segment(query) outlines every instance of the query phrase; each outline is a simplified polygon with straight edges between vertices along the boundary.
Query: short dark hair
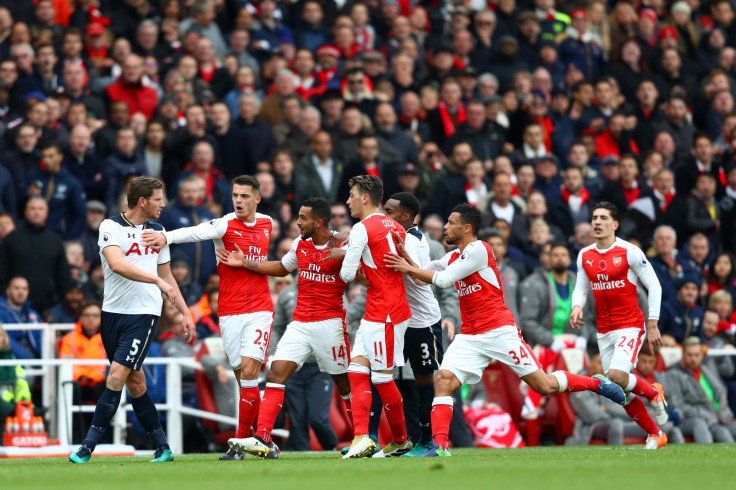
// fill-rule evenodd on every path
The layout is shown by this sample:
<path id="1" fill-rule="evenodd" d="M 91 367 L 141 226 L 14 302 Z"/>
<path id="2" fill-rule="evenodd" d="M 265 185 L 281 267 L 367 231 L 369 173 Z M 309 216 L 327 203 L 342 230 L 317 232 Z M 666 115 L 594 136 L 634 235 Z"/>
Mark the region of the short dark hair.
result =
<path id="1" fill-rule="evenodd" d="M 383 183 L 380 178 L 370 175 L 359 175 L 351 178 L 349 181 L 349 188 L 351 189 L 356 185 L 360 194 L 368 194 L 372 204 L 378 206 L 383 198 Z"/>
<path id="2" fill-rule="evenodd" d="M 371 132 L 367 132 L 362 134 L 361 134 L 358 140 L 358 147 L 362 146 L 363 142 L 368 139 L 375 139 L 378 143 L 378 136 Z"/>
<path id="3" fill-rule="evenodd" d="M 148 176 L 140 176 L 131 180 L 127 196 L 128 207 L 133 208 L 137 205 L 139 198 L 150 199 L 155 189 L 163 189 L 163 182 L 157 178 Z"/>
<path id="4" fill-rule="evenodd" d="M 615 221 L 619 221 L 619 211 L 615 204 L 607 201 L 601 201 L 594 204 L 591 210 L 591 215 L 595 210 L 601 209 L 608 210 L 612 219 Z"/>
<path id="5" fill-rule="evenodd" d="M 693 145 L 695 145 L 699 139 L 707 139 L 710 144 L 712 140 L 708 133 L 704 131 L 697 131 L 694 133 L 693 140 Z"/>
<path id="6" fill-rule="evenodd" d="M 579 81 L 574 83 L 572 87 L 572 92 L 574 93 L 579 92 L 582 88 L 583 86 L 587 85 L 592 87 L 592 83 L 589 81 L 585 80 L 581 80 Z"/>
<path id="7" fill-rule="evenodd" d="M 254 191 L 258 194 L 260 194 L 260 184 L 258 180 L 254 176 L 248 175 L 241 175 L 236 177 L 232 181 L 232 185 L 251 186 Z"/>
<path id="8" fill-rule="evenodd" d="M 352 67 L 346 71 L 345 76 L 346 77 L 358 74 L 365 75 L 365 70 L 361 67 Z"/>
<path id="9" fill-rule="evenodd" d="M 491 238 L 498 238 L 505 242 L 503 236 L 499 230 L 494 227 L 489 228 L 485 228 L 479 231 L 479 239 L 487 242 Z"/>
<path id="10" fill-rule="evenodd" d="M 404 211 L 410 213 L 412 220 L 421 212 L 421 206 L 417 198 L 413 194 L 406 192 L 398 192 L 390 196 L 390 199 L 396 200 Z"/>
<path id="11" fill-rule="evenodd" d="M 481 213 L 478 208 L 467 203 L 463 203 L 456 206 L 452 209 L 452 213 L 458 213 L 462 224 L 470 224 L 473 236 L 477 236 L 480 228 L 481 220 Z"/>
<path id="12" fill-rule="evenodd" d="M 80 316 L 82 312 L 88 308 L 93 307 L 97 307 L 101 309 L 102 309 L 102 304 L 100 301 L 94 300 L 88 300 L 84 302 L 83 302 L 80 309 L 79 310 Z"/>
<path id="13" fill-rule="evenodd" d="M 716 177 L 712 174 L 707 172 L 702 172 L 704 173 L 699 173 L 696 178 L 696 182 L 702 178 L 707 178 L 716 181 Z"/>
<path id="14" fill-rule="evenodd" d="M 562 241 L 552 241 L 550 244 L 550 252 L 556 248 L 564 248 L 569 254 L 569 250 L 566 243 Z"/>
<path id="15" fill-rule="evenodd" d="M 59 153 L 63 153 L 62 147 L 60 142 L 59 141 L 54 139 L 55 140 L 49 140 L 40 145 L 40 151 L 43 152 L 43 151 L 51 148 L 55 148 Z"/>
<path id="16" fill-rule="evenodd" d="M 331 220 L 332 216 L 331 207 L 325 198 L 313 197 L 303 201 L 302 206 L 311 208 L 310 214 L 315 219 L 321 219 L 325 225 Z"/>

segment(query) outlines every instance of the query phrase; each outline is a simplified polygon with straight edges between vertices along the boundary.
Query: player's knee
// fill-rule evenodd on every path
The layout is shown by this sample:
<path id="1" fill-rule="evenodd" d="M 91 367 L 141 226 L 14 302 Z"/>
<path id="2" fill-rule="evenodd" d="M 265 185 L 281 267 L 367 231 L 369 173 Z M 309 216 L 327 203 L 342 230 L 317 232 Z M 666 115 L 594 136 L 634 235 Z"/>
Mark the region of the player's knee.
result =
<path id="1" fill-rule="evenodd" d="M 272 366 L 268 373 L 265 380 L 269 383 L 285 384 L 287 378 L 284 372 L 279 367 Z"/>
<path id="2" fill-rule="evenodd" d="M 111 374 L 107 378 L 106 383 L 106 387 L 111 390 L 116 391 L 121 391 L 125 385 L 125 381 L 121 377 Z"/>
<path id="3" fill-rule="evenodd" d="M 241 379 L 246 379 L 250 380 L 253 379 L 257 379 L 260 371 L 261 365 L 259 361 L 253 359 L 249 359 L 242 363 L 241 370 Z"/>
<path id="4" fill-rule="evenodd" d="M 454 390 L 453 388 L 454 382 L 458 380 L 452 373 L 446 370 L 440 370 L 434 378 L 435 394 L 437 396 L 444 396 L 451 395 Z"/>

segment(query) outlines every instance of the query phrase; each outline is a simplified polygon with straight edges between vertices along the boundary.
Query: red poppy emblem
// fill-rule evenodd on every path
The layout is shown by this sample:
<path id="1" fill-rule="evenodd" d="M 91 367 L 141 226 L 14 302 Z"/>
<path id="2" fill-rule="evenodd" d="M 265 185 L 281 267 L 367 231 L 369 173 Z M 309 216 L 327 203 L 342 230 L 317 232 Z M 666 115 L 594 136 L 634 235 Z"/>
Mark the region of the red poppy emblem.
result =
<path id="1" fill-rule="evenodd" d="M 320 252 L 314 252 L 313 257 L 313 262 L 317 263 L 322 262 L 323 258 L 322 257 L 322 253 Z"/>
<path id="2" fill-rule="evenodd" d="M 599 269 L 602 270 L 606 270 L 607 266 L 607 264 L 605 260 L 600 260 L 599 263 Z"/>
<path id="3" fill-rule="evenodd" d="M 250 236 L 251 241 L 253 244 L 257 244 L 259 242 L 259 238 L 258 234 L 254 233 L 253 232 Z"/>

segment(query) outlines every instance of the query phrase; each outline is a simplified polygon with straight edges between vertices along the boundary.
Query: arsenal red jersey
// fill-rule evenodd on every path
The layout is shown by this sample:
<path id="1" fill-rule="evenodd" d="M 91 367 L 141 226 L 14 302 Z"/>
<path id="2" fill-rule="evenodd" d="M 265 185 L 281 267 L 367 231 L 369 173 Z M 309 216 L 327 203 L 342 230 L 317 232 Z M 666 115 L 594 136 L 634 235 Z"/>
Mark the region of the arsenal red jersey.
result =
<path id="1" fill-rule="evenodd" d="M 212 239 L 216 248 L 224 248 L 229 251 L 236 251 L 235 244 L 239 246 L 248 261 L 261 262 L 268 262 L 268 252 L 272 227 L 272 220 L 269 216 L 257 213 L 253 223 L 243 223 L 233 212 L 221 218 L 192 227 L 166 232 L 168 243 L 179 243 Z M 274 311 L 268 284 L 268 277 L 242 268 L 234 268 L 218 262 L 218 272 L 220 276 L 220 292 L 218 308 L 218 317 L 265 311 Z"/>
<path id="2" fill-rule="evenodd" d="M 337 260 L 323 261 L 330 251 L 328 245 L 316 246 L 311 239 L 296 238 L 290 250 L 281 260 L 282 266 L 290 272 L 299 268 L 296 308 L 293 313 L 293 320 L 303 322 L 312 322 L 345 317 L 345 311 L 343 305 L 343 296 L 346 284 L 340 277 L 341 262 Z"/>
<path id="3" fill-rule="evenodd" d="M 397 251 L 391 232 L 396 230 L 403 239 L 406 235 L 402 226 L 394 220 L 380 213 L 374 213 L 365 218 L 353 227 L 348 238 L 348 247 L 339 276 L 346 282 L 353 281 L 359 265 L 361 265 L 370 284 L 366 295 L 365 320 L 373 322 L 398 324 L 410 318 L 411 312 L 407 301 L 402 274 L 394 269 L 385 267 L 384 255 Z"/>
<path id="4" fill-rule="evenodd" d="M 489 244 L 477 240 L 467 245 L 461 254 L 458 249 L 449 253 L 439 260 L 430 263 L 427 269 L 436 270 L 432 281 L 436 286 L 444 288 L 454 284 L 458 292 L 463 334 L 475 335 L 505 326 L 515 326 L 515 318 L 504 302 L 502 283 L 493 252 Z"/>
<path id="5" fill-rule="evenodd" d="M 655 273 L 641 249 L 630 243 L 617 238 L 610 248 L 602 251 L 593 244 L 581 250 L 577 258 L 578 272 L 576 286 L 573 293 L 573 306 L 584 306 L 588 289 L 592 289 L 596 307 L 596 320 L 598 332 L 602 334 L 615 330 L 630 328 L 644 328 L 645 320 L 637 299 L 637 279 L 638 277 L 649 291 L 649 319 L 659 319 L 661 287 Z"/>

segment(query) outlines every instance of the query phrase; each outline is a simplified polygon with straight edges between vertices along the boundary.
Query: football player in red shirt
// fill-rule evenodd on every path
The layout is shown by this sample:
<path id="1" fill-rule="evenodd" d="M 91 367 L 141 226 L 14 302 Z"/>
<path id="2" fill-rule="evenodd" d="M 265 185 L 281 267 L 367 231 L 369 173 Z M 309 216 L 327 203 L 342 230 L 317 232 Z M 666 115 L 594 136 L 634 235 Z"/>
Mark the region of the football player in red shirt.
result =
<path id="1" fill-rule="evenodd" d="M 448 447 L 449 428 L 453 410 L 453 392 L 463 384 L 474 384 L 481 380 L 483 371 L 492 360 L 497 360 L 507 365 L 534 390 L 543 395 L 569 391 L 595 391 L 619 403 L 623 403 L 625 396 L 620 387 L 602 376 L 586 377 L 559 370 L 546 375 L 530 348 L 524 340 L 512 314 L 504 303 L 502 284 L 492 249 L 487 243 L 477 239 L 481 216 L 477 207 L 462 203 L 454 208 L 445 226 L 446 243 L 459 247 L 439 260 L 430 262 L 425 269 L 417 268 L 403 251 L 403 243 L 396 234 L 402 256 L 394 253 L 386 256 L 384 260 L 388 266 L 410 275 L 417 280 L 445 288 L 454 284 L 458 292 L 462 324 L 461 331 L 450 345 L 434 380 L 435 392 L 432 415 L 432 426 L 435 443 L 422 457 L 451 456 Z"/>
<path id="2" fill-rule="evenodd" d="M 259 409 L 261 400 L 258 379 L 262 363 L 265 361 L 272 329 L 274 310 L 267 277 L 242 268 L 233 268 L 221 262 L 217 266 L 220 277 L 220 291 L 218 315 L 226 356 L 240 384 L 239 421 L 236 437 L 243 438 L 248 436 Z M 257 206 L 260 201 L 260 185 L 256 177 L 244 175 L 234 178 L 232 184 L 232 199 L 235 212 L 195 226 L 165 232 L 145 233 L 143 240 L 148 247 L 159 248 L 167 244 L 213 240 L 215 247 L 235 251 L 237 246 L 244 251 L 248 261 L 267 262 L 272 225 L 272 218 L 256 212 Z M 224 460 L 242 459 L 243 455 L 231 449 L 219 459 Z M 269 458 L 278 457 L 278 451 L 271 451 Z"/>
<path id="3" fill-rule="evenodd" d="M 266 381 L 266 389 L 261 403 L 256 433 L 253 437 L 229 439 L 228 444 L 238 452 L 265 458 L 276 448 L 270 437 L 274 423 L 283 405 L 285 384 L 289 377 L 302 366 L 310 355 L 315 355 L 320 370 L 331 375 L 350 413 L 350 386 L 347 372 L 350 356 L 345 325 L 345 311 L 343 307 L 343 297 L 346 285 L 339 275 L 342 262 L 333 260 L 325 261 L 333 233 L 328 227 L 332 217 L 330 205 L 324 198 L 309 198 L 303 202 L 298 215 L 297 225 L 302 235 L 295 239 L 289 252 L 279 261 L 260 262 L 248 260 L 236 244 L 237 252 L 231 252 L 223 248 L 216 250 L 219 262 L 234 268 L 244 268 L 257 273 L 272 276 L 283 277 L 298 268 L 297 302 L 292 321 L 279 341 Z"/>
<path id="4" fill-rule="evenodd" d="M 645 332 L 652 352 L 662 344 L 658 323 L 662 290 L 653 268 L 640 248 L 615 236 L 615 232 L 619 226 L 618 210 L 614 204 L 602 200 L 592 207 L 592 224 L 595 243 L 581 250 L 577 259 L 578 273 L 572 301 L 571 324 L 578 327 L 584 325 L 582 309 L 587 297 L 588 289 L 592 289 L 596 307 L 597 338 L 604 373 L 627 393 L 625 410 L 649 435 L 645 447 L 656 450 L 667 444 L 667 437 L 658 427 L 669 419 L 662 387 L 659 383 L 650 384 L 633 373 Z M 646 322 L 637 300 L 637 278 L 648 290 L 648 318 Z M 650 416 L 642 400 L 635 395 L 646 397 L 654 410 L 656 422 Z"/>
<path id="5" fill-rule="evenodd" d="M 402 274 L 384 264 L 384 255 L 396 250 L 394 234 L 403 238 L 405 234 L 404 228 L 394 220 L 379 212 L 378 208 L 383 196 L 383 183 L 377 176 L 361 175 L 349 179 L 350 193 L 347 203 L 353 217 L 362 220 L 351 229 L 340 273 L 342 280 L 346 282 L 354 280 L 360 268 L 368 283 L 366 298 L 365 313 L 355 337 L 351 361 L 348 370 L 352 392 L 352 405 L 355 437 L 344 459 L 366 457 L 373 454 L 377 444 L 367 435 L 372 397 L 370 385 L 372 381 L 380 395 L 392 434 L 392 442 L 373 457 L 396 457 L 411 451 L 413 444 L 407 438 L 403 409 L 403 400 L 393 380 L 393 368 L 404 364 L 403 346 L 405 333 L 411 313 L 407 300 Z"/>

